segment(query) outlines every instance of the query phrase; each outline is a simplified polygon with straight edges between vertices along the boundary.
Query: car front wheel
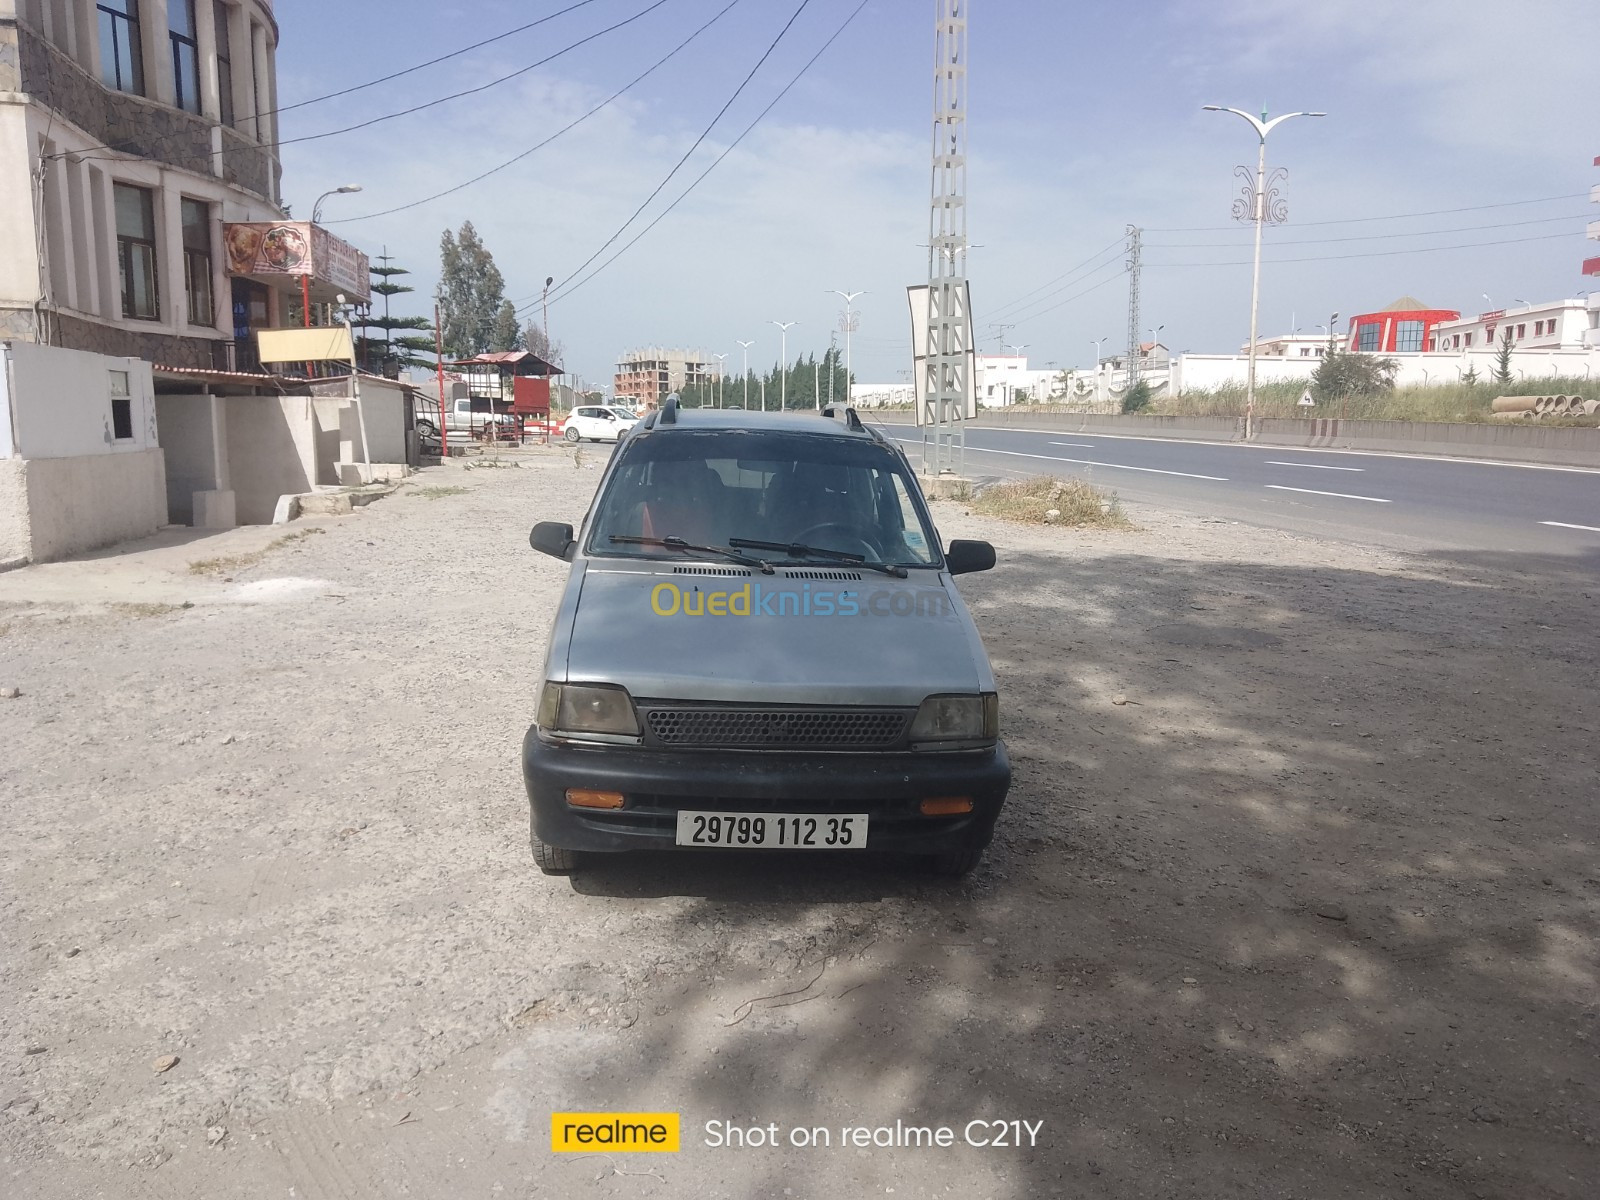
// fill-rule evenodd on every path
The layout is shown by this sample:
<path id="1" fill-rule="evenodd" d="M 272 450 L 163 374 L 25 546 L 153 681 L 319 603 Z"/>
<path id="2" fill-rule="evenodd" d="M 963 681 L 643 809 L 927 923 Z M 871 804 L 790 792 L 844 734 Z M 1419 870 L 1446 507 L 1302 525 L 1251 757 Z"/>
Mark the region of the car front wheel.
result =
<path id="1" fill-rule="evenodd" d="M 530 834 L 532 852 L 535 863 L 545 875 L 568 875 L 578 868 L 578 852 L 566 848 L 555 847 L 543 842 L 535 835 Z"/>
<path id="2" fill-rule="evenodd" d="M 960 878 L 970 873 L 978 864 L 984 853 L 984 848 L 968 846 L 962 848 L 927 857 L 926 868 L 936 876 L 946 878 Z"/>
<path id="3" fill-rule="evenodd" d="M 564 439 L 570 443 L 577 443 L 581 440 L 581 436 L 577 428 L 570 427 L 565 430 Z"/>

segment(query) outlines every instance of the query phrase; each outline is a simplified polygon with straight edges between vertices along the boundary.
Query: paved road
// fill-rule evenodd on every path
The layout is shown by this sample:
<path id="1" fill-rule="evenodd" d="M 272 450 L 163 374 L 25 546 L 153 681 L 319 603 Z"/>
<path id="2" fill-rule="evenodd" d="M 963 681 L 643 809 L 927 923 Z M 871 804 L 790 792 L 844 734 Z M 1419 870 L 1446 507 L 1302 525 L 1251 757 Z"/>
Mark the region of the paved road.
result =
<path id="1" fill-rule="evenodd" d="M 1072 432 L 971 428 L 967 432 L 967 474 L 976 477 L 1015 477 L 1042 473 L 1085 477 L 1133 502 L 1145 502 L 1248 523 L 1409 550 L 1518 552 L 1581 559 L 1600 569 L 1600 471 L 1381 454 L 1181 441 Z M 886 426 L 917 462 L 922 439 L 913 425 Z"/>

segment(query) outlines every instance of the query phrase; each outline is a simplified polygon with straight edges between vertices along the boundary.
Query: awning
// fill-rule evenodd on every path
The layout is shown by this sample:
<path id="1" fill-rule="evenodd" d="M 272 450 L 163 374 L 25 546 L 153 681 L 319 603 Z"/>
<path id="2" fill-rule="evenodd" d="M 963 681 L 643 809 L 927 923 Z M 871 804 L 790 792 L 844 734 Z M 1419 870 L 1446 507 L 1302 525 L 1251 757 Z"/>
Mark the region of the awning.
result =
<path id="1" fill-rule="evenodd" d="M 291 284 L 297 292 L 307 278 L 313 303 L 332 303 L 341 294 L 352 304 L 370 300 L 370 265 L 368 256 L 321 227 L 307 221 L 224 223 L 223 232 L 228 274 L 282 289 Z"/>

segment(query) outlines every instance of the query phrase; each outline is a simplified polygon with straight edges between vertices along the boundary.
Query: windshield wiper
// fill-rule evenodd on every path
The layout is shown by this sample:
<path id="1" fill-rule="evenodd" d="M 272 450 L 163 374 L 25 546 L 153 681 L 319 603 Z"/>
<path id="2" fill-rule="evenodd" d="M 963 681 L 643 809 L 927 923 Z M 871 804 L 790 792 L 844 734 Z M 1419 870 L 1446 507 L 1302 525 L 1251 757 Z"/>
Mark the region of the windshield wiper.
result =
<path id="1" fill-rule="evenodd" d="M 730 546 L 754 549 L 782 551 L 796 558 L 824 558 L 852 567 L 863 567 L 898 578 L 907 578 L 907 573 L 904 567 L 871 561 L 861 554 L 840 551 L 797 543 L 774 542 L 742 538 L 729 538 Z"/>
<path id="2" fill-rule="evenodd" d="M 758 568 L 764 574 L 775 574 L 771 564 L 761 559 L 742 554 L 735 550 L 725 547 L 692 544 L 680 537 L 671 535 L 659 538 L 629 535 L 609 535 L 610 543 L 619 543 L 655 546 L 682 551 L 715 554 L 742 565 Z"/>

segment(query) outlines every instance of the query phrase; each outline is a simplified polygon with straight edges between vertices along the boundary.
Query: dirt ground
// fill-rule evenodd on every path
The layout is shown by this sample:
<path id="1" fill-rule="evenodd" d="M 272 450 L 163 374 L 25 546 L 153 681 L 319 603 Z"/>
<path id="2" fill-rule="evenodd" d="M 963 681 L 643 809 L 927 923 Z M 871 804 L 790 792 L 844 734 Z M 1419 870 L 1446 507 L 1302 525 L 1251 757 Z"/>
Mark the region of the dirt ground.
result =
<path id="1" fill-rule="evenodd" d="M 284 531 L 173 532 L 123 552 L 0 575 L 0 685 L 22 693 L 0 701 L 0 1192 L 13 1197 L 849 1197 L 1591 1197 L 1599 1193 L 1596 564 L 1403 556 L 1138 508 L 1139 532 L 1094 534 L 998 525 L 937 505 L 942 534 L 993 539 L 1001 565 L 962 582 L 998 671 L 1016 782 L 991 855 L 968 880 L 938 883 L 892 860 L 654 855 L 610 861 L 565 881 L 540 876 L 530 862 L 516 747 L 532 711 L 545 628 L 566 568 L 526 547 L 533 520 L 579 518 L 599 471 L 553 449 L 499 470 L 448 464 L 396 495 L 217 575 L 190 574 L 189 562 L 262 550 Z M 681 1111 L 684 1150 L 664 1155 L 552 1155 L 548 1114 L 560 1110 Z M 828 1147 L 712 1148 L 708 1121 L 830 1131 Z M 842 1127 L 952 1127 L 950 1148 L 840 1145 Z M 966 1123 L 985 1117 L 1044 1122 L 1031 1148 L 966 1146 Z"/>

